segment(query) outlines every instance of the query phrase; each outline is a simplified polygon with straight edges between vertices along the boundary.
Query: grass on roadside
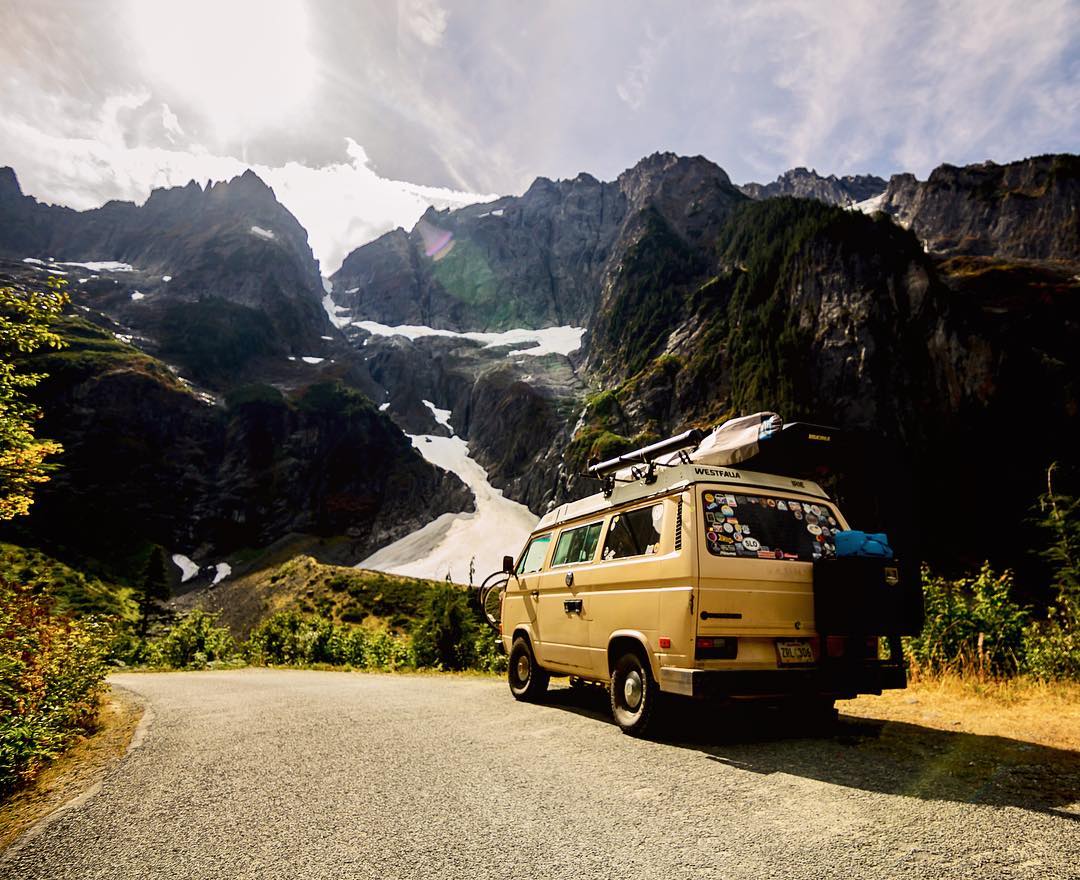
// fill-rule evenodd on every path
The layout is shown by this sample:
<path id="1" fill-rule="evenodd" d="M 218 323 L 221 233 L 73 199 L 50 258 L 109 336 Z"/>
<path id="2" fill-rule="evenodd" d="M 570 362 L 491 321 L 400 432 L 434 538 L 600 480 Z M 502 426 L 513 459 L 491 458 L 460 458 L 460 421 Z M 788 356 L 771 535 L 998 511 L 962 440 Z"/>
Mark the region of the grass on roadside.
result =
<path id="1" fill-rule="evenodd" d="M 1080 682 L 1046 682 L 1027 677 L 992 679 L 969 675 L 943 674 L 915 678 L 906 690 L 887 691 L 879 697 L 865 696 L 838 703 L 841 712 L 850 715 L 916 724 L 943 730 L 1001 737 L 1067 750 L 1080 751 Z"/>

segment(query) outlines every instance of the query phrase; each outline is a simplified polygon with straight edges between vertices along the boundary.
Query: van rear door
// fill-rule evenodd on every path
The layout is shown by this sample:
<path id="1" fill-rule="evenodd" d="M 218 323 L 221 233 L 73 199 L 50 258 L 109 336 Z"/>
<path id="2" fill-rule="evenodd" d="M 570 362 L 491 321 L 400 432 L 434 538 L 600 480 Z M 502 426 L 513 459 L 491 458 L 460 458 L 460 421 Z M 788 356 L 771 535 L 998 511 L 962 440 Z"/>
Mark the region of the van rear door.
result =
<path id="1" fill-rule="evenodd" d="M 825 499 L 803 498 L 778 490 L 704 488 L 699 488 L 704 539 L 699 545 L 700 597 L 697 631 L 699 636 L 741 635 L 746 636 L 805 637 L 814 633 L 812 561 L 835 554 L 834 531 L 845 526 L 836 510 Z"/>

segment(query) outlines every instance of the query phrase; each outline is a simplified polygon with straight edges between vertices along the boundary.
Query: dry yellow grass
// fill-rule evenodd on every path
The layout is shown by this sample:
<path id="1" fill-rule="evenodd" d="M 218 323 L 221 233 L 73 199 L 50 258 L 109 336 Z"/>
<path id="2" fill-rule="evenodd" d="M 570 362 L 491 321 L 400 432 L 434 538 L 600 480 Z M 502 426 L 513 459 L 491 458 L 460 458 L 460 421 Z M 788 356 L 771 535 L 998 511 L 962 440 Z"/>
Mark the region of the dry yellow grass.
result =
<path id="1" fill-rule="evenodd" d="M 910 723 L 947 731 L 999 737 L 1056 748 L 1080 752 L 1080 683 L 1046 683 L 1023 678 L 997 681 L 950 675 L 916 680 L 905 690 L 885 692 L 881 697 L 865 696 L 836 704 L 844 715 Z"/>

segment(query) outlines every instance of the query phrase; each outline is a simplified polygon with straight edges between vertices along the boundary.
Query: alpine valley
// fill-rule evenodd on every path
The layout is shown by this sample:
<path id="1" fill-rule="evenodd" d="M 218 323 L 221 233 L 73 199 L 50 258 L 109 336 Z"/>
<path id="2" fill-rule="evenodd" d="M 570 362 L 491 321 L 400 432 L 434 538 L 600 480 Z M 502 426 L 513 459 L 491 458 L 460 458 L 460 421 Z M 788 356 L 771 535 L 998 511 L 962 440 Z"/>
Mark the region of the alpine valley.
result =
<path id="1" fill-rule="evenodd" d="M 27 367 L 49 376 L 34 392 L 44 415 L 37 432 L 65 446 L 29 515 L 6 526 L 1 537 L 121 584 L 135 578 L 150 544 L 176 556 L 176 590 L 201 590 L 293 554 L 419 576 L 478 581 L 518 549 L 535 518 L 553 505 L 597 490 L 582 474 L 586 463 L 677 432 L 760 410 L 848 430 L 861 439 L 860 464 L 881 480 L 850 476 L 837 485 L 858 526 L 889 528 L 906 554 L 949 570 L 989 560 L 1000 566 L 1032 566 L 1029 518 L 1050 462 L 1075 465 L 1080 439 L 1080 156 L 1041 156 L 1003 165 L 941 166 L 927 178 L 828 177 L 796 168 L 772 183 L 737 186 L 711 160 L 663 153 L 647 157 L 613 181 L 537 179 L 524 194 L 450 211 L 428 210 L 412 230 L 397 229 L 357 248 L 324 280 L 299 223 L 252 171 L 228 182 L 154 191 L 144 205 L 113 202 L 85 213 L 43 204 L 22 193 L 13 169 L 0 169 L 0 284 L 34 284 L 62 277 L 73 302 L 60 327 L 68 347 L 35 355 Z"/>

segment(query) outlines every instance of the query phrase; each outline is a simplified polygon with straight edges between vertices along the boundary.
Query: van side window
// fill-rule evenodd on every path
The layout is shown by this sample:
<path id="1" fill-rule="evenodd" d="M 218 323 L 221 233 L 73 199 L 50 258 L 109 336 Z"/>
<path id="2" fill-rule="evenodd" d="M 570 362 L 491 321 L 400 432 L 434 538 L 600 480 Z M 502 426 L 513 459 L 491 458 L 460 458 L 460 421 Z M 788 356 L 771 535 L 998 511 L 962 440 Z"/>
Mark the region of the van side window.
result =
<path id="1" fill-rule="evenodd" d="M 543 564 L 551 538 L 550 533 L 533 539 L 530 543 L 517 568 L 517 574 L 527 574 L 540 570 Z"/>
<path id="2" fill-rule="evenodd" d="M 584 563 L 591 562 L 594 556 L 603 522 L 595 523 L 563 531 L 558 540 L 552 562 L 552 566 L 575 563 Z"/>
<path id="3" fill-rule="evenodd" d="M 606 537 L 602 556 L 603 560 L 622 558 L 654 553 L 658 552 L 663 520 L 663 503 L 614 515 Z"/>

